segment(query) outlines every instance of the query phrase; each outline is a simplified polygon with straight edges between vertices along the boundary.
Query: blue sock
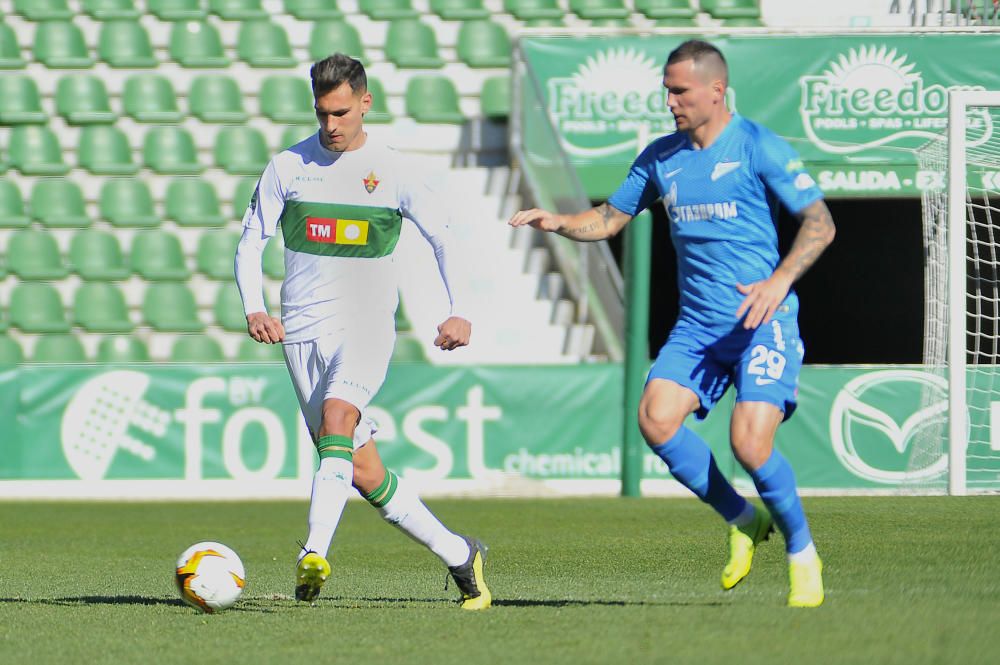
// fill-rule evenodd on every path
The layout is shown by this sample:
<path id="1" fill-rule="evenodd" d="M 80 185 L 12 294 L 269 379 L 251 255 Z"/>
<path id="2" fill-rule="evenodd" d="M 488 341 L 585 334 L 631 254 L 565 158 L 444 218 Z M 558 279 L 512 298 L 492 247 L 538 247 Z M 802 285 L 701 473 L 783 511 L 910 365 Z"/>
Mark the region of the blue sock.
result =
<path id="1" fill-rule="evenodd" d="M 743 511 L 747 504 L 746 500 L 736 492 L 719 470 L 709 447 L 695 432 L 682 426 L 672 438 L 662 444 L 650 447 L 668 466 L 672 475 L 701 499 L 708 504 L 727 521 L 734 519 Z"/>
<path id="2" fill-rule="evenodd" d="M 750 473 L 761 498 L 768 509 L 785 539 L 787 553 L 793 554 L 806 548 L 812 541 L 810 530 L 798 495 L 793 471 L 787 460 L 775 449 L 769 459 L 760 467 Z"/>

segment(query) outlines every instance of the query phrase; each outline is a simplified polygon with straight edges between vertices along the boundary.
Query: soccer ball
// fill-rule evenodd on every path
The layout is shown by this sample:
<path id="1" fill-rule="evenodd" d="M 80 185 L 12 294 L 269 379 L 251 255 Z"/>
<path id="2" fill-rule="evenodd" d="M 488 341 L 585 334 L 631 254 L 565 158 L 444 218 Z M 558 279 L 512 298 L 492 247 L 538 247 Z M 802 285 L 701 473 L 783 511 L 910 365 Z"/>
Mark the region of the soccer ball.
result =
<path id="1" fill-rule="evenodd" d="M 238 600 L 246 584 L 244 568 L 239 556 L 230 548 L 218 542 L 207 541 L 194 544 L 183 552 L 177 560 L 175 579 L 182 599 L 188 604 L 206 613 L 213 613 L 229 608 Z"/>

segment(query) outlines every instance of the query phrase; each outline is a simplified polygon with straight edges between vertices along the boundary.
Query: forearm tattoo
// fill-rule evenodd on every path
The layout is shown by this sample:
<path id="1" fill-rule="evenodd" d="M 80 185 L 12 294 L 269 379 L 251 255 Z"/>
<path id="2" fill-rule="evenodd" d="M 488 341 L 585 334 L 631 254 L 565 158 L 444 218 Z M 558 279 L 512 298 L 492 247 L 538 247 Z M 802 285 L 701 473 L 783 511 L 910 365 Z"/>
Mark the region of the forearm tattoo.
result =
<path id="1" fill-rule="evenodd" d="M 812 266 L 826 248 L 832 241 L 835 233 L 835 229 L 831 214 L 823 201 L 817 201 L 800 214 L 801 227 L 796 236 L 792 246 L 781 267 L 788 272 L 794 282 L 803 274 Z"/>
<path id="2" fill-rule="evenodd" d="M 612 235 L 611 230 L 613 228 L 612 219 L 614 212 L 612 208 L 605 203 L 603 203 L 594 208 L 599 218 L 595 221 L 589 221 L 578 227 L 566 228 L 559 232 L 566 236 L 578 240 L 592 241 L 606 238 Z"/>

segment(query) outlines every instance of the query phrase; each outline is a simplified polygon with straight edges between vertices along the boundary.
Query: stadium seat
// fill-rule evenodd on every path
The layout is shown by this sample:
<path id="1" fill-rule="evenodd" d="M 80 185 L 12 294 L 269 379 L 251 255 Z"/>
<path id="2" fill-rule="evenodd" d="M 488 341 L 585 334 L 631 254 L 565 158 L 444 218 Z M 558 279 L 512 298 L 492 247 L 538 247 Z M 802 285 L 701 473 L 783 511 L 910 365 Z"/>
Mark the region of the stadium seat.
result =
<path id="1" fill-rule="evenodd" d="M 53 131 L 46 126 L 38 125 L 21 125 L 11 128 L 9 150 L 11 166 L 25 175 L 65 175 L 69 170 L 69 166 L 63 162 L 63 151 Z"/>
<path id="2" fill-rule="evenodd" d="M 146 0 L 147 10 L 162 21 L 176 21 L 201 20 L 206 17 L 208 11 L 204 8 L 202 0 Z"/>
<path id="3" fill-rule="evenodd" d="M 202 233 L 199 239 L 196 255 L 196 263 L 198 271 L 211 279 L 224 280 L 232 280 L 234 276 L 234 260 L 236 247 L 240 239 L 240 233 L 228 230 L 219 230 Z"/>
<path id="4" fill-rule="evenodd" d="M 276 280 L 283 280 L 285 275 L 284 250 L 284 240 L 279 228 L 279 232 L 269 240 L 264 250 L 262 260 L 262 268 L 265 275 Z"/>
<path id="5" fill-rule="evenodd" d="M 471 20 L 484 19 L 490 17 L 490 12 L 484 5 L 482 0 L 430 0 L 430 10 L 442 19 L 447 21 L 456 20 Z"/>
<path id="6" fill-rule="evenodd" d="M 259 343 L 247 336 L 240 343 L 238 347 L 235 360 L 245 362 L 284 362 L 283 347 L 281 344 L 271 344 Z M 3 363 L 3 351 L 0 347 L 0 363 Z"/>
<path id="7" fill-rule="evenodd" d="M 257 186 L 258 178 L 250 177 L 245 177 L 238 180 L 232 195 L 232 219 L 237 220 L 242 220 Z"/>
<path id="8" fill-rule="evenodd" d="M 143 151 L 145 164 L 156 173 L 162 174 L 185 175 L 196 175 L 201 173 L 204 169 L 199 162 L 193 137 L 187 130 L 176 126 L 157 126 L 148 130 L 144 138 L 144 146 Z"/>
<path id="9" fill-rule="evenodd" d="M 35 59 L 51 69 L 59 69 L 63 68 L 74 69 L 88 68 L 94 65 L 94 60 L 90 55 L 81 29 L 72 22 L 59 20 L 46 20 L 38 23 L 36 27 L 33 50 Z"/>
<path id="10" fill-rule="evenodd" d="M 581 18 L 590 21 L 601 19 L 625 19 L 630 16 L 630 11 L 625 5 L 623 0 L 569 0 L 569 7 L 571 11 Z"/>
<path id="11" fill-rule="evenodd" d="M 32 220 L 25 214 L 24 199 L 22 194 L 16 183 L 8 179 L 0 179 L 0 228 L 16 228 L 28 226 Z"/>
<path id="12" fill-rule="evenodd" d="M 72 18 L 74 12 L 69 8 L 67 0 L 14 0 L 13 5 L 14 12 L 23 16 L 29 20 L 36 21 L 63 20 Z"/>
<path id="13" fill-rule="evenodd" d="M 241 21 L 266 18 L 267 14 L 262 7 L 261 0 L 208 0 L 209 12 L 218 16 L 224 20 L 237 21 Z"/>
<path id="14" fill-rule="evenodd" d="M 677 17 L 675 18 L 662 18 L 656 19 L 654 24 L 656 27 L 673 28 L 688 28 L 697 27 L 697 20 L 693 17 L 689 18 Z"/>
<path id="15" fill-rule="evenodd" d="M 0 125 L 35 124 L 43 124 L 48 122 L 48 116 L 42 108 L 40 95 L 35 81 L 32 77 L 13 74 L 5 74 L 0 77 Z"/>
<path id="16" fill-rule="evenodd" d="M 443 67 L 444 61 L 439 54 L 437 40 L 433 30 L 429 25 L 415 18 L 392 20 L 388 28 L 385 43 L 385 58 L 400 68 L 438 68 Z"/>
<path id="17" fill-rule="evenodd" d="M 160 75 L 146 74 L 138 74 L 128 78 L 125 82 L 122 96 L 124 112 L 138 122 L 163 124 L 180 122 L 183 117 L 178 107 L 176 94 L 170 79 Z"/>
<path id="18" fill-rule="evenodd" d="M 140 339 L 134 336 L 116 335 L 110 335 L 102 338 L 98 343 L 95 360 L 102 363 L 120 363 L 147 362 L 151 359 L 146 344 Z"/>
<path id="19" fill-rule="evenodd" d="M 243 94 L 235 80 L 227 75 L 212 74 L 199 76 L 192 81 L 188 96 L 188 100 L 191 114 L 206 123 L 226 123 L 241 124 L 246 122 L 249 117 L 243 106 Z"/>
<path id="20" fill-rule="evenodd" d="M 452 80 L 443 76 L 427 75 L 413 76 L 408 82 L 405 95 L 405 102 L 407 114 L 419 123 L 461 124 L 465 122 L 465 118 L 459 107 L 458 93 Z"/>
<path id="21" fill-rule="evenodd" d="M 412 6 L 410 0 L 359 0 L 358 4 L 360 12 L 377 21 L 416 18 L 419 14 Z"/>
<path id="22" fill-rule="evenodd" d="M 215 303 L 213 309 L 216 324 L 226 331 L 233 332 L 247 332 L 247 322 L 240 294 L 234 280 L 221 283 L 216 295 Z"/>
<path id="23" fill-rule="evenodd" d="M 311 21 L 340 18 L 344 15 L 337 6 L 336 0 L 284 0 L 285 12 L 300 20 Z"/>
<path id="24" fill-rule="evenodd" d="M 222 215 L 219 200 L 214 186 L 207 180 L 196 178 L 175 178 L 168 184 L 166 192 L 166 217 L 181 226 L 221 226 L 227 224 L 227 219 Z"/>
<path id="25" fill-rule="evenodd" d="M 170 362 L 212 363 L 225 361 L 225 357 L 220 343 L 213 338 L 206 335 L 182 335 L 177 338 L 172 347 L 170 357 Z"/>
<path id="26" fill-rule="evenodd" d="M 157 282 L 148 285 L 144 295 L 142 309 L 144 320 L 154 329 L 161 332 L 199 332 L 205 327 L 199 318 L 195 298 L 188 286 L 180 282 Z"/>
<path id="27" fill-rule="evenodd" d="M 140 167 L 133 161 L 133 150 L 124 131 L 112 125 L 89 125 L 82 128 L 77 154 L 79 166 L 92 174 L 103 175 L 124 175 L 135 174 Z"/>
<path id="28" fill-rule="evenodd" d="M 49 227 L 61 227 L 80 228 L 90 226 L 91 220 L 86 211 L 82 190 L 74 181 L 62 178 L 46 178 L 37 180 L 31 192 L 30 207 L 31 217 Z"/>
<path id="29" fill-rule="evenodd" d="M 255 20 L 242 23 L 237 37 L 237 49 L 238 57 L 252 67 L 275 68 L 293 68 L 297 63 L 293 54 L 287 34 L 282 26 L 267 20 Z"/>
<path id="30" fill-rule="evenodd" d="M 12 28 L 5 23 L 0 22 L 0 69 L 23 69 L 26 63 L 21 54 L 21 50 L 17 37 Z"/>
<path id="31" fill-rule="evenodd" d="M 428 362 L 423 347 L 419 340 L 407 334 L 397 336 L 390 362 Z"/>
<path id="32" fill-rule="evenodd" d="M 384 90 L 382 83 L 379 79 L 369 76 L 367 80 L 368 89 L 372 96 L 372 104 L 368 112 L 365 117 L 365 122 L 373 124 L 388 123 L 392 122 L 393 117 L 388 108 L 387 96 Z"/>
<path id="33" fill-rule="evenodd" d="M 692 19 L 696 16 L 697 11 L 692 5 L 690 0 L 634 0 L 634 5 L 636 10 L 651 19 Z"/>
<path id="34" fill-rule="evenodd" d="M 311 59 L 316 60 L 323 59 L 332 54 L 338 52 L 351 56 L 366 64 L 368 63 L 359 33 L 355 27 L 345 20 L 316 20 L 310 33 L 309 51 Z"/>
<path id="35" fill-rule="evenodd" d="M 103 22 L 101 25 L 98 42 L 98 55 L 102 61 L 115 68 L 153 68 L 158 64 L 153 52 L 149 36 L 142 24 L 135 20 L 120 19 Z"/>
<path id="36" fill-rule="evenodd" d="M 303 124 L 289 126 L 284 129 L 280 138 L 278 148 L 282 150 L 290 147 L 316 134 L 318 129 L 316 123 L 307 125 Z M 368 115 L 364 121 L 369 122 Z"/>
<path id="37" fill-rule="evenodd" d="M 17 341 L 7 336 L 0 336 L 0 366 L 8 366 L 19 364 L 24 362 L 24 353 Z"/>
<path id="38" fill-rule="evenodd" d="M 124 178 L 112 178 L 105 181 L 100 191 L 99 204 L 101 216 L 116 227 L 154 227 L 159 225 L 162 221 L 156 212 L 152 195 L 146 182 L 142 179 Z"/>
<path id="39" fill-rule="evenodd" d="M 7 248 L 7 269 L 23 280 L 55 280 L 64 278 L 68 273 L 61 256 L 56 240 L 49 232 L 32 228 L 17 230 L 10 236 Z"/>
<path id="40" fill-rule="evenodd" d="M 206 20 L 189 20 L 174 22 L 170 32 L 169 52 L 172 59 L 184 67 L 193 68 L 224 68 L 229 66 L 230 62 L 229 58 L 225 56 L 220 35 L 214 25 Z"/>
<path id="41" fill-rule="evenodd" d="M 133 236 L 130 258 L 130 265 L 135 273 L 150 281 L 166 281 L 185 280 L 190 277 L 190 272 L 186 265 L 183 250 L 177 237 L 168 232 L 160 230 L 145 230 Z"/>
<path id="42" fill-rule="evenodd" d="M 724 19 L 721 27 L 730 28 L 762 27 L 765 25 L 760 17 L 756 17 L 747 16 L 743 17 L 733 17 Z"/>
<path id="43" fill-rule="evenodd" d="M 82 0 L 81 5 L 84 12 L 96 20 L 101 21 L 120 19 L 137 19 L 140 15 L 134 4 L 133 0 Z"/>
<path id="44" fill-rule="evenodd" d="M 35 346 L 31 362 L 46 363 L 52 363 L 75 364 L 87 361 L 86 353 L 82 343 L 77 336 L 70 334 L 49 334 L 39 338 Z"/>
<path id="45" fill-rule="evenodd" d="M 73 308 L 75 324 L 89 332 L 124 333 L 133 331 L 135 326 L 129 318 L 128 309 L 123 293 L 119 287 L 109 282 L 85 282 L 75 291 Z"/>
<path id="46" fill-rule="evenodd" d="M 504 120 L 509 117 L 511 106 L 511 82 L 508 75 L 489 77 L 483 83 L 480 96 L 480 106 L 482 115 L 486 118 L 497 120 Z"/>
<path id="47" fill-rule="evenodd" d="M 229 173 L 236 175 L 260 175 L 271 157 L 264 136 L 260 130 L 247 126 L 228 126 L 222 128 L 216 136 L 214 151 L 215 164 Z"/>
<path id="48" fill-rule="evenodd" d="M 545 18 L 539 18 L 527 19 L 524 24 L 525 27 L 530 28 L 560 28 L 565 27 L 566 23 L 563 17 Z"/>
<path id="49" fill-rule="evenodd" d="M 69 265 L 83 280 L 98 281 L 112 281 L 123 280 L 129 277 L 130 271 L 126 265 L 121 247 L 116 236 L 106 230 L 89 229 L 77 232 L 71 239 L 69 251 Z"/>
<path id="50" fill-rule="evenodd" d="M 459 59 L 470 67 L 475 68 L 506 68 L 510 66 L 512 47 L 510 39 L 504 27 L 499 24 L 489 20 L 464 21 L 458 32 L 456 49 Z"/>
<path id="51" fill-rule="evenodd" d="M 563 11 L 556 0 L 504 0 L 504 6 L 505 10 L 519 20 L 524 21 L 528 21 L 538 19 L 562 19 L 564 15 Z"/>
<path id="52" fill-rule="evenodd" d="M 9 309 L 10 325 L 26 333 L 50 333 L 67 332 L 71 329 L 66 317 L 62 301 L 57 290 L 50 284 L 38 282 L 22 282 L 15 285 L 11 292 Z"/>
<path id="53" fill-rule="evenodd" d="M 107 90 L 101 78 L 88 74 L 68 74 L 59 80 L 56 91 L 56 111 L 71 125 L 102 124 L 114 123 L 118 115 L 112 111 Z"/>
<path id="54" fill-rule="evenodd" d="M 759 0 L 699 0 L 699 6 L 701 10 L 710 14 L 713 18 L 722 19 L 747 18 L 760 18 L 760 11 Z"/>
<path id="55" fill-rule="evenodd" d="M 310 86 L 305 79 L 297 76 L 280 75 L 266 77 L 262 82 L 259 95 L 261 112 L 273 121 L 281 124 L 308 123 L 315 120 L 315 111 L 313 107 L 313 98 Z"/>

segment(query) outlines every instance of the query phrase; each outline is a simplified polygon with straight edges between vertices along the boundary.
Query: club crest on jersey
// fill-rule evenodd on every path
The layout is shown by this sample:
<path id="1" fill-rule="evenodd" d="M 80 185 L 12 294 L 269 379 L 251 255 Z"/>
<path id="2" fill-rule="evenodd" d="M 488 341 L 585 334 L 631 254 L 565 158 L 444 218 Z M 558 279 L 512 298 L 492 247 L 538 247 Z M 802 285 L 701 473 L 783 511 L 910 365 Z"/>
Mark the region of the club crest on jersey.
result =
<path id="1" fill-rule="evenodd" d="M 372 170 L 364 180 L 363 178 L 363 183 L 366 190 L 369 194 L 373 193 L 375 189 L 376 189 L 380 182 Z"/>

